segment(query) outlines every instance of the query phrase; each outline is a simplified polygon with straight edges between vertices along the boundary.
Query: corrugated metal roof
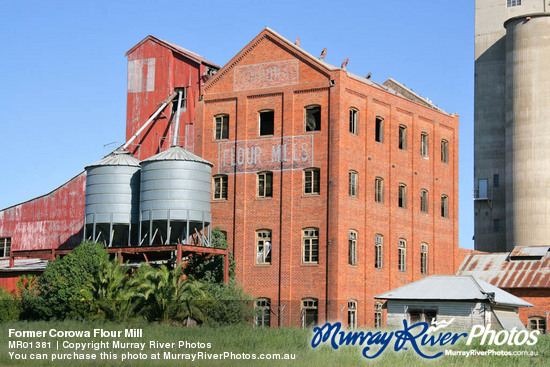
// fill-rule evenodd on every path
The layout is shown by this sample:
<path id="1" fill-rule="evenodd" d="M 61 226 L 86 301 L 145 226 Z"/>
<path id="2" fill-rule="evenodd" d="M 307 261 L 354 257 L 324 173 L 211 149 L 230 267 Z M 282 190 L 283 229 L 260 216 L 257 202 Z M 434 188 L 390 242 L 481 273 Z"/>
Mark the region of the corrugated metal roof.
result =
<path id="1" fill-rule="evenodd" d="M 494 310 L 493 308 L 493 312 L 496 317 L 504 330 L 512 330 L 514 327 L 517 330 L 527 330 L 515 312 L 500 310 Z"/>
<path id="2" fill-rule="evenodd" d="M 206 160 L 190 152 L 179 146 L 173 146 L 165 151 L 151 157 L 142 162 L 163 161 L 193 161 L 203 163 L 208 165 L 213 166 L 213 164 Z"/>
<path id="3" fill-rule="evenodd" d="M 86 169 L 90 167 L 101 166 L 128 166 L 139 167 L 139 160 L 131 156 L 129 152 L 115 150 L 115 151 L 106 156 L 99 161 L 93 164 L 87 166 Z"/>
<path id="4" fill-rule="evenodd" d="M 531 304 L 480 279 L 470 276 L 464 276 L 450 275 L 448 276 L 431 276 L 384 293 L 374 297 L 378 299 L 398 299 L 431 300 L 487 300 L 494 304 L 519 307 L 531 307 Z"/>
<path id="5" fill-rule="evenodd" d="M 518 247 L 514 247 L 514 248 L 510 254 L 510 257 L 541 257 L 545 256 L 550 248 L 550 247 L 546 246 L 547 247 L 524 247 L 516 246 Z"/>
<path id="6" fill-rule="evenodd" d="M 32 271 L 43 271 L 48 263 L 48 260 L 40 259 L 16 259 L 14 262 L 14 267 L 9 267 L 9 259 L 5 260 L 0 260 L 0 272 L 9 272 Z"/>
<path id="7" fill-rule="evenodd" d="M 503 288 L 550 288 L 550 256 L 547 255 L 539 259 L 521 259 L 513 260 L 509 258 L 509 253 L 493 253 L 489 254 L 470 254 L 466 256 L 457 273 L 459 275 L 473 275 L 498 287 Z"/>

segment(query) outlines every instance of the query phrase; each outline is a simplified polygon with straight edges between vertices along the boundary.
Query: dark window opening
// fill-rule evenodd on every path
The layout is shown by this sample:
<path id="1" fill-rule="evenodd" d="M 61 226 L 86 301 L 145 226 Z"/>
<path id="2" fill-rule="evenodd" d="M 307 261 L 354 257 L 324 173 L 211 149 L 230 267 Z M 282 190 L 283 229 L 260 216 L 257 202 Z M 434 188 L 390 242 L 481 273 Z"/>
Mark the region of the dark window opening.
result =
<path id="1" fill-rule="evenodd" d="M 375 128 L 375 141 L 378 142 L 383 142 L 383 122 L 384 120 L 380 117 L 376 117 Z"/>
<path id="2" fill-rule="evenodd" d="M 321 130 L 321 106 L 311 106 L 305 108 L 305 128 L 306 132 L 317 131 Z"/>
<path id="3" fill-rule="evenodd" d="M 399 149 L 404 150 L 406 150 L 406 127 L 401 125 L 400 127 L 399 125 L 399 141 L 398 145 Z"/>
<path id="4" fill-rule="evenodd" d="M 273 135 L 274 133 L 274 113 L 273 109 L 268 111 L 262 111 L 259 113 L 260 135 L 259 133 L 260 136 L 269 135 Z"/>
<path id="5" fill-rule="evenodd" d="M 229 115 L 220 115 L 215 117 L 215 138 L 216 140 L 227 139 L 229 138 Z"/>

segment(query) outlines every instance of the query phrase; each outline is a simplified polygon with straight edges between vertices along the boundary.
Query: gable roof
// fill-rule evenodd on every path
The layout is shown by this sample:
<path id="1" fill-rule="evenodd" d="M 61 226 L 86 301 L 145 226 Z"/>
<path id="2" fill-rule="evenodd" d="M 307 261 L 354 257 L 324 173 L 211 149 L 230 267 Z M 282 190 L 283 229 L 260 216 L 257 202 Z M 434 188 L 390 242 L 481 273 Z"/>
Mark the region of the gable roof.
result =
<path id="1" fill-rule="evenodd" d="M 519 307 L 532 307 L 533 305 L 499 288 L 473 276 L 465 276 L 450 275 L 446 276 L 431 276 L 395 289 L 383 293 L 373 298 L 380 299 L 405 300 L 477 300 L 486 301 L 496 305 Z"/>
<path id="2" fill-rule="evenodd" d="M 128 51 L 126 52 L 125 56 L 127 56 L 133 52 L 143 44 L 147 41 L 150 40 L 159 44 L 187 58 L 200 64 L 205 64 L 213 67 L 219 70 L 219 66 L 207 60 L 202 56 L 197 54 L 171 42 L 160 39 L 151 35 L 148 35 L 142 40 Z"/>

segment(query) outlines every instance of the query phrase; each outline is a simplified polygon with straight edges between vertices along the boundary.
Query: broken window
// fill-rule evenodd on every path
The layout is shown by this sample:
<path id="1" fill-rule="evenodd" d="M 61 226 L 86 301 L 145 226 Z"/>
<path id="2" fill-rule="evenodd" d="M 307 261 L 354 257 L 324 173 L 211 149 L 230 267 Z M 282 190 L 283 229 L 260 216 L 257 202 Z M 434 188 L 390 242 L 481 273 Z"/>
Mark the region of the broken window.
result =
<path id="1" fill-rule="evenodd" d="M 421 274 L 427 274 L 428 270 L 427 265 L 428 267 L 428 245 L 425 243 L 421 243 L 420 265 L 420 267 Z"/>
<path id="2" fill-rule="evenodd" d="M 381 328 L 382 326 L 382 317 L 383 313 L 382 309 L 383 307 L 381 302 L 376 302 L 374 308 L 374 327 L 377 328 Z"/>
<path id="3" fill-rule="evenodd" d="M 404 184 L 399 184 L 398 191 L 398 207 L 402 208 L 406 208 L 406 185 Z"/>
<path id="4" fill-rule="evenodd" d="M 445 218 L 448 218 L 449 213 L 448 210 L 448 196 L 446 195 L 442 195 L 441 198 L 441 216 Z"/>
<path id="5" fill-rule="evenodd" d="M 446 140 L 442 140 L 441 143 L 441 162 L 444 163 L 448 163 L 448 141 Z"/>
<path id="6" fill-rule="evenodd" d="M 379 234 L 375 234 L 375 268 L 380 269 L 383 267 L 383 236 Z"/>
<path id="7" fill-rule="evenodd" d="M 215 138 L 216 140 L 227 139 L 229 138 L 229 115 L 225 114 L 221 114 L 223 115 L 219 115 L 215 116 Z"/>
<path id="8" fill-rule="evenodd" d="M 226 200 L 227 198 L 228 182 L 228 176 L 226 175 L 218 175 L 213 177 L 213 199 L 216 200 Z"/>
<path id="9" fill-rule="evenodd" d="M 534 317 L 529 317 L 528 320 L 528 326 L 529 330 L 537 330 L 544 334 L 545 332 L 546 334 L 546 321 L 545 317 L 536 316 Z"/>
<path id="10" fill-rule="evenodd" d="M 303 243 L 303 263 L 318 263 L 319 241 L 319 232 L 317 228 L 305 228 L 302 233 Z"/>
<path id="11" fill-rule="evenodd" d="M 314 106 L 309 106 L 305 108 L 305 132 L 317 131 L 321 131 L 321 107 L 318 105 L 312 105 Z"/>
<path id="12" fill-rule="evenodd" d="M 260 230 L 256 232 L 256 264 L 271 264 L 271 251 L 272 247 L 271 243 L 271 230 Z"/>
<path id="13" fill-rule="evenodd" d="M 377 116 L 375 122 L 375 141 L 378 142 L 383 142 L 383 127 L 384 119 L 381 117 Z"/>
<path id="14" fill-rule="evenodd" d="M 353 300 L 349 300 L 348 303 L 348 329 L 352 329 L 352 330 L 357 328 L 357 301 Z"/>
<path id="15" fill-rule="evenodd" d="M 304 170 L 304 194 L 308 195 L 309 194 L 320 194 L 320 170 L 316 168 L 309 168 Z"/>
<path id="16" fill-rule="evenodd" d="M 11 237 L 3 237 L 5 238 L 0 238 L 0 257 L 8 257 L 10 256 L 11 244 Z"/>
<path id="17" fill-rule="evenodd" d="M 348 236 L 348 264 L 351 265 L 357 265 L 357 232 L 353 230 L 350 230 Z"/>
<path id="18" fill-rule="evenodd" d="M 257 184 L 258 188 L 258 197 L 262 197 L 266 198 L 268 197 L 272 197 L 272 189 L 273 173 L 271 172 L 261 172 L 257 174 L 258 178 Z"/>
<path id="19" fill-rule="evenodd" d="M 421 155 L 426 158 L 428 158 L 428 134 L 423 132 L 421 134 Z"/>
<path id="20" fill-rule="evenodd" d="M 423 313 L 421 309 L 409 309 L 409 313 L 408 311 L 409 317 L 409 324 L 412 325 L 416 324 L 423 321 Z"/>
<path id="21" fill-rule="evenodd" d="M 399 128 L 399 133 L 398 148 L 402 150 L 406 150 L 406 126 L 402 125 L 400 125 Z"/>
<path id="22" fill-rule="evenodd" d="M 274 111 L 272 110 L 267 110 L 263 111 L 259 111 L 259 135 L 262 136 L 269 135 L 273 135 L 274 133 Z"/>
<path id="23" fill-rule="evenodd" d="M 270 299 L 266 298 L 260 298 L 255 301 L 254 307 L 255 315 L 255 326 L 260 327 L 270 327 L 270 320 L 271 314 L 270 303 Z"/>
<path id="24" fill-rule="evenodd" d="M 357 110 L 354 108 L 350 108 L 349 115 L 349 129 L 350 133 L 357 135 L 358 133 L 358 125 L 357 127 L 358 119 L 358 110 Z"/>
<path id="25" fill-rule="evenodd" d="M 317 325 L 318 321 L 318 300 L 313 298 L 307 298 L 302 300 L 301 319 L 302 328 L 311 328 Z"/>
<path id="26" fill-rule="evenodd" d="M 399 239 L 398 254 L 398 268 L 400 272 L 405 272 L 406 270 L 406 240 L 404 239 Z"/>
<path id="27" fill-rule="evenodd" d="M 175 92 L 178 92 L 178 96 L 175 97 L 172 101 L 172 114 L 176 114 L 178 107 L 179 95 L 179 91 L 183 92 L 182 93 L 182 97 L 180 107 L 180 111 L 186 111 L 187 109 L 187 89 L 186 87 L 182 87 L 180 88 L 175 88 Z"/>
<path id="28" fill-rule="evenodd" d="M 420 322 L 425 322 L 431 325 L 434 320 L 437 320 L 437 310 L 433 309 L 410 308 L 408 311 L 409 319 L 409 325 L 413 325 Z"/>
<path id="29" fill-rule="evenodd" d="M 378 177 L 376 178 L 375 179 L 375 202 L 379 203 L 383 203 L 383 179 L 379 177 Z"/>
<path id="30" fill-rule="evenodd" d="M 358 192 L 358 174 L 357 172 L 352 170 L 353 171 L 349 171 L 349 196 L 356 197 Z"/>
<path id="31" fill-rule="evenodd" d="M 420 209 L 422 213 L 428 213 L 428 191 L 424 189 L 421 190 L 420 201 Z"/>

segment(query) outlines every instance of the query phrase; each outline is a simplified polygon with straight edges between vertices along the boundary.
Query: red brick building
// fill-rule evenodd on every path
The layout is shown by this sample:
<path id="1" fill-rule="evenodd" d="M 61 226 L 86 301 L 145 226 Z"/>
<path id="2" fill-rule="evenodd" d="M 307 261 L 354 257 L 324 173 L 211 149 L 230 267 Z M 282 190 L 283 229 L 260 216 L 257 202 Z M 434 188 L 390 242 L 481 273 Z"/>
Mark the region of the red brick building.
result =
<path id="1" fill-rule="evenodd" d="M 458 243 L 458 116 L 447 114 L 392 80 L 382 85 L 324 62 L 267 28 L 257 36 L 204 85 L 196 118 L 195 153 L 213 163 L 213 222 L 225 231 L 237 264 L 237 280 L 249 293 L 260 299 L 257 305 L 260 309 L 270 304 L 272 312 L 258 313 L 258 323 L 277 325 L 282 319 L 283 325 L 340 320 L 371 327 L 382 319 L 374 295 L 433 274 L 454 274 L 459 264 Z"/>

